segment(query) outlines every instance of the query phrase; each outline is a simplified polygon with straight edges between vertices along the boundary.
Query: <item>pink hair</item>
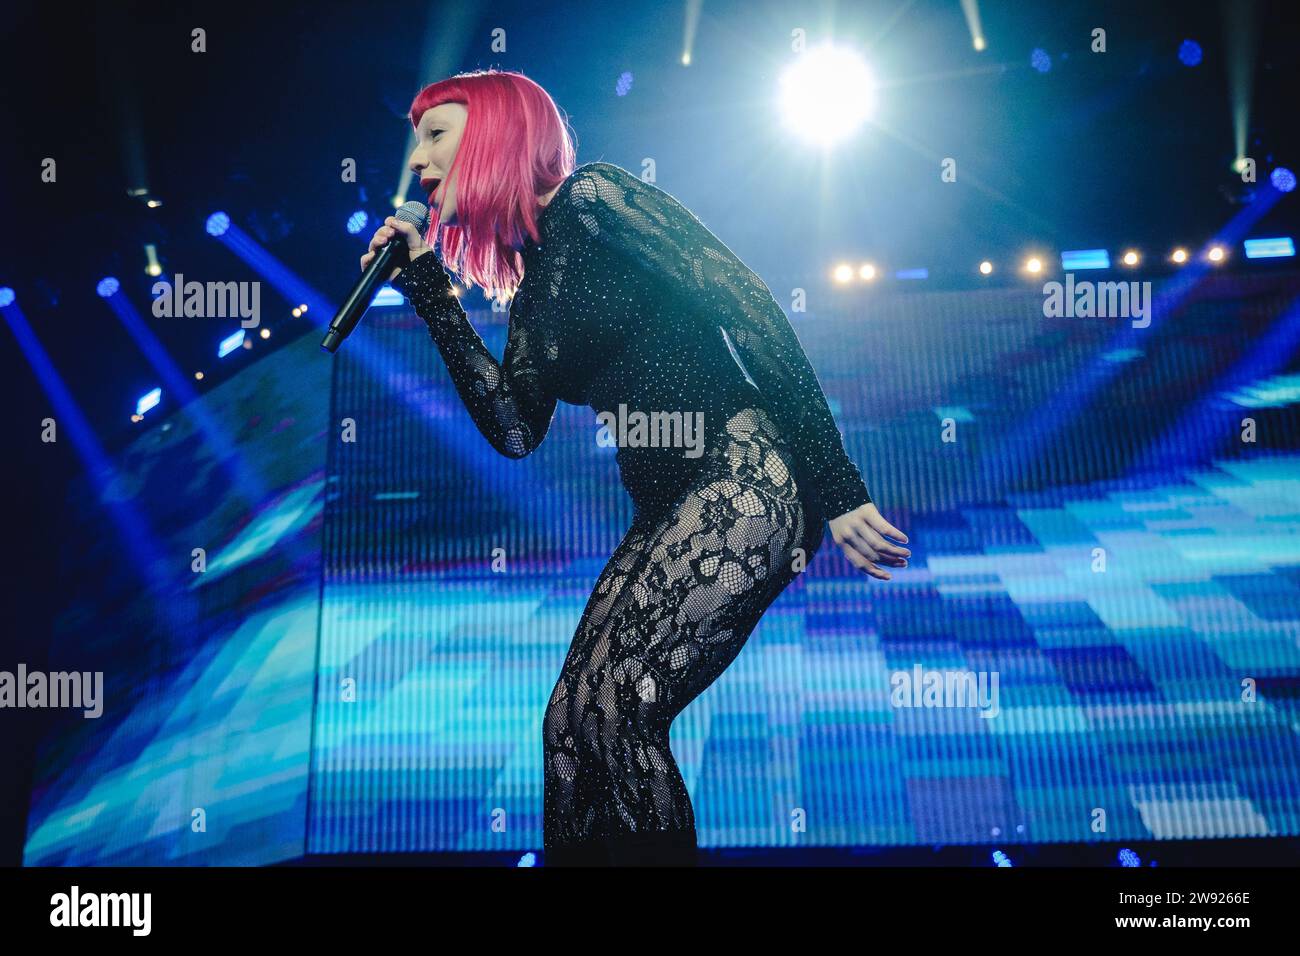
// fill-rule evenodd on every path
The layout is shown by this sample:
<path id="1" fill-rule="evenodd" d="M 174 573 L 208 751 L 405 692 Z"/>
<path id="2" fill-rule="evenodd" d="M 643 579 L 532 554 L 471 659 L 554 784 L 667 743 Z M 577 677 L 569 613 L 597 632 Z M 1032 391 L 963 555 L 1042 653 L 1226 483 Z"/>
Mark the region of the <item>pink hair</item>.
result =
<path id="1" fill-rule="evenodd" d="M 448 269 L 471 285 L 477 284 L 504 305 L 513 295 L 524 273 L 521 254 L 526 234 L 538 242 L 539 197 L 559 185 L 576 168 L 573 142 L 553 100 L 542 87 L 518 72 L 489 70 L 461 73 L 423 88 L 414 99 L 409 116 L 416 129 L 425 111 L 447 102 L 460 102 L 468 109 L 466 124 L 447 181 L 457 169 L 456 225 L 442 225 L 436 208 L 431 209 L 429 231 L 424 240 L 432 247 L 441 239 L 441 259 Z"/>

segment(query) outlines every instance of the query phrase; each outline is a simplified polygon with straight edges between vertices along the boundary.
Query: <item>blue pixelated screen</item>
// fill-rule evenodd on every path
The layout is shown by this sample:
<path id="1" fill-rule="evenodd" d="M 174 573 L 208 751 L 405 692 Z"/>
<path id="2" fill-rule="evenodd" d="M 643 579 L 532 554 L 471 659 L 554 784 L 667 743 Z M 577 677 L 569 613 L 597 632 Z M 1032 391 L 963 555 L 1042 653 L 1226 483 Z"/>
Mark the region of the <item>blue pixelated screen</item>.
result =
<path id="1" fill-rule="evenodd" d="M 106 496 L 137 518 L 141 535 L 153 539 L 158 563 L 141 574 L 128 573 L 117 535 L 85 479 L 70 487 L 61 526 L 61 575 L 68 598 L 56 621 L 49 669 L 104 674 L 102 715 L 88 720 L 81 711 L 55 711 L 57 727 L 39 750 L 23 865 L 256 865 L 302 855 L 307 809 L 314 678 L 319 619 L 321 517 L 325 495 L 325 423 L 320 404 L 328 395 L 330 368 L 319 360 L 319 347 L 302 340 L 247 368 L 142 434 L 117 460 Z"/>
<path id="2" fill-rule="evenodd" d="M 1144 329 L 1117 318 L 1048 317 L 1036 288 L 810 296 L 823 307 L 790 314 L 877 507 L 910 537 L 911 565 L 883 584 L 856 571 L 830 540 L 762 619 L 734 664 L 672 724 L 671 746 L 694 803 L 700 846 L 842 846 L 1292 836 L 1300 834 L 1300 419 L 1300 275 L 1282 272 L 1156 280 L 1157 320 Z M 543 712 L 592 585 L 632 517 L 591 409 L 562 405 L 542 446 L 521 461 L 499 457 L 473 427 L 419 318 L 399 308 L 371 312 L 356 339 L 331 360 L 311 335 L 268 357 L 142 435 L 118 461 L 118 493 L 132 501 L 179 563 L 145 592 L 120 588 L 103 511 L 72 490 L 65 537 L 70 586 L 51 665 L 105 670 L 108 705 L 99 721 L 67 717 L 43 748 L 26 849 L 26 863 L 264 863 L 309 854 L 541 848 Z M 229 485 L 198 420 L 220 430 L 251 479 Z M 506 318 L 481 309 L 471 316 L 494 355 L 502 355 Z M 191 548 L 207 548 L 207 571 L 190 571 Z"/>

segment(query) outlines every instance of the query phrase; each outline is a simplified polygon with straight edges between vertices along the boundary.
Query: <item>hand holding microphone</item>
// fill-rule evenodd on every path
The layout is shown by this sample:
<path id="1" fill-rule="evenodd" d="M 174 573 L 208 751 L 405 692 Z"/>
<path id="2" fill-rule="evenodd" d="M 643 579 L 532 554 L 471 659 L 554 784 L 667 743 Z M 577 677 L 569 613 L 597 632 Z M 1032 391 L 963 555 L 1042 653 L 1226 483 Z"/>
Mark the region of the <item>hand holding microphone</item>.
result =
<path id="1" fill-rule="evenodd" d="M 385 224 L 376 231 L 369 245 L 369 251 L 360 258 L 360 266 L 363 272 L 379 252 L 400 234 L 404 240 L 406 247 L 406 263 L 411 262 L 420 255 L 432 251 L 415 225 L 391 215 L 385 220 Z M 390 282 L 402 271 L 399 265 L 384 280 Z"/>
<path id="2" fill-rule="evenodd" d="M 419 255 L 432 251 L 421 237 L 428 225 L 428 208 L 422 203 L 413 201 L 406 203 L 376 231 L 367 252 L 361 259 L 362 274 L 330 324 L 322 344 L 324 350 L 333 353 L 356 326 L 382 284 L 400 273 L 402 267 Z"/>

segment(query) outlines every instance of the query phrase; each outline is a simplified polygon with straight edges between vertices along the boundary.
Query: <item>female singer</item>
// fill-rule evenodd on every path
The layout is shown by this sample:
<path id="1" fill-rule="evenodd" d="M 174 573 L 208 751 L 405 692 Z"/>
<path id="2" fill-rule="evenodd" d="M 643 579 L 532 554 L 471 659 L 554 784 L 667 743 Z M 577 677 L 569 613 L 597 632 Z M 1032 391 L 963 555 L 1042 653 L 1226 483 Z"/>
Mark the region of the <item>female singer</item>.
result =
<path id="1" fill-rule="evenodd" d="M 375 233 L 361 267 L 399 233 L 406 239 L 407 263 L 389 276 L 425 322 L 471 418 L 495 450 L 512 459 L 528 455 L 544 440 L 558 400 L 609 412 L 704 414 L 703 450 L 692 457 L 671 443 L 627 441 L 616 454 L 621 480 L 634 505 L 633 522 L 594 585 L 544 716 L 544 862 L 549 865 L 693 864 L 696 850 L 694 808 L 668 745 L 670 724 L 736 657 L 762 614 L 821 547 L 825 523 L 850 563 L 875 579 L 892 579 L 880 565 L 905 567 L 911 551 L 885 539 L 908 540 L 881 515 L 842 443 L 822 390 L 793 330 L 766 285 L 674 197 L 614 165 L 596 161 L 575 168 L 574 149 L 553 100 L 540 86 L 518 73 L 477 70 L 433 84 L 418 93 L 409 112 L 418 140 L 408 165 L 429 193 L 429 233 L 391 217 Z M 442 261 L 510 306 L 505 358 L 498 364 L 468 321 Z"/>

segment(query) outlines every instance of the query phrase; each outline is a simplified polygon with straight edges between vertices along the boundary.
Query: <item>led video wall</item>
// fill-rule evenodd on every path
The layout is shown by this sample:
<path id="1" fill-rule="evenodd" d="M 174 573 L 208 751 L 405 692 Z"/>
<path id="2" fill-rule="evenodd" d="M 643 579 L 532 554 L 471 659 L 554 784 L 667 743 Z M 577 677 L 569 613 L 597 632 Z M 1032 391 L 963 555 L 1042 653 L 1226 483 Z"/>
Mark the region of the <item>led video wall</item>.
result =
<path id="1" fill-rule="evenodd" d="M 251 365 L 192 404 L 149 427 L 118 459 L 106 495 L 127 519 L 139 551 L 155 557 L 152 568 L 133 568 L 121 536 L 88 480 L 70 486 L 59 530 L 66 601 L 56 622 L 49 670 L 103 674 L 102 715 L 87 719 L 80 710 L 51 712 L 57 728 L 40 749 L 24 856 L 25 865 L 244 865 L 302 855 L 308 802 L 308 772 L 319 610 L 321 517 L 325 495 L 325 414 L 331 372 L 317 344 L 302 339 Z"/>
<path id="2" fill-rule="evenodd" d="M 793 320 L 880 512 L 910 535 L 911 566 L 881 583 L 853 569 L 827 535 L 815 560 L 767 612 L 734 664 L 672 724 L 671 746 L 692 797 L 701 846 L 823 846 L 1210 838 L 1300 834 L 1300 754 L 1295 687 L 1300 675 L 1300 275 L 1280 273 L 1155 282 L 1157 309 L 1148 328 L 1123 319 L 1049 317 L 1035 288 L 815 297 Z M 521 461 L 499 457 L 473 427 L 421 322 L 403 308 L 376 312 L 332 361 L 310 336 L 253 367 L 200 402 L 263 483 L 255 497 L 226 501 L 232 486 L 193 477 L 210 445 L 190 426 L 184 446 L 151 430 L 125 456 L 133 501 L 187 570 L 147 596 L 113 589 L 111 557 L 72 546 L 69 577 L 94 573 L 61 618 L 57 648 L 66 660 L 131 668 L 100 727 L 70 720 L 43 752 L 27 862 L 261 862 L 309 853 L 541 849 L 542 715 L 592 585 L 632 516 L 591 409 L 562 405 L 542 446 Z M 221 575 L 196 587 L 188 571 L 190 547 L 205 541 Z M 506 317 L 476 310 L 474 320 L 494 355 L 502 355 Z M 90 540 L 104 517 L 86 509 L 70 520 Z M 194 807 L 206 807 L 207 832 L 188 832 Z"/>

